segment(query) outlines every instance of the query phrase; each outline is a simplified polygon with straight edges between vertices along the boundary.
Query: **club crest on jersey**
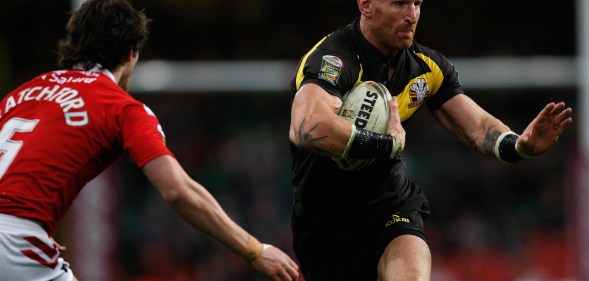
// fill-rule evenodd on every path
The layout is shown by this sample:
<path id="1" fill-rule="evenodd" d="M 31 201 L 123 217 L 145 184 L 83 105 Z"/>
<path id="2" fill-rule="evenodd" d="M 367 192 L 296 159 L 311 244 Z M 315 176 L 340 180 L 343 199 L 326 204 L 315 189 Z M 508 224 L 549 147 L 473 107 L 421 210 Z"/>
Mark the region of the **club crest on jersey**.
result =
<path id="1" fill-rule="evenodd" d="M 408 108 L 412 108 L 421 106 L 430 95 L 430 91 L 429 86 L 424 78 L 418 78 L 415 83 L 411 84 L 409 88 L 411 89 L 410 95 L 411 103 L 409 103 Z"/>
<path id="2" fill-rule="evenodd" d="M 343 68 L 343 62 L 339 57 L 328 55 L 322 56 L 322 63 L 321 68 L 319 72 L 318 77 L 332 84 L 333 85 L 337 84 L 339 78 L 341 73 L 341 69 Z"/>

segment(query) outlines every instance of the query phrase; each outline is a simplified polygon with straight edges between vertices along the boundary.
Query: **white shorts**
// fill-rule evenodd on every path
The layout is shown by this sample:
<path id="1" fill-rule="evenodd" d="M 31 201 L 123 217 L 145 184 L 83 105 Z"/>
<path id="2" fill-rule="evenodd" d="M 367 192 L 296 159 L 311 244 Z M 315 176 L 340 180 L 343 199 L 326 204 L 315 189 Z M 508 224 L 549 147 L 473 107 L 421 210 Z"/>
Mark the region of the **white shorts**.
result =
<path id="1" fill-rule="evenodd" d="M 0 214 L 0 279 L 14 281 L 70 281 L 74 278 L 67 262 L 60 258 L 60 253 L 54 241 L 50 238 L 45 230 L 38 224 L 30 220 L 4 214 Z"/>

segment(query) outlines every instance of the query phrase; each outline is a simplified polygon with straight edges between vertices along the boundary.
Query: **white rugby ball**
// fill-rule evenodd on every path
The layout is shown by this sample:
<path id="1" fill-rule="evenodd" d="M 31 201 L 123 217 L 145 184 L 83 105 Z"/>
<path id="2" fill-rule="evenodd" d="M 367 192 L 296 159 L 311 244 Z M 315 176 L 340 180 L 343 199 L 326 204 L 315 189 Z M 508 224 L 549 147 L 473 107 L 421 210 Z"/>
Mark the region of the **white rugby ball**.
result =
<path id="1" fill-rule="evenodd" d="M 372 81 L 365 81 L 356 86 L 343 96 L 343 104 L 341 109 L 339 115 L 354 125 L 359 129 L 363 129 L 382 134 L 386 133 L 389 116 L 389 107 L 392 96 L 386 87 L 380 83 Z M 358 159 L 336 158 L 336 162 L 339 168 L 348 171 L 353 171 L 360 170 L 373 163 L 375 159 Z"/>

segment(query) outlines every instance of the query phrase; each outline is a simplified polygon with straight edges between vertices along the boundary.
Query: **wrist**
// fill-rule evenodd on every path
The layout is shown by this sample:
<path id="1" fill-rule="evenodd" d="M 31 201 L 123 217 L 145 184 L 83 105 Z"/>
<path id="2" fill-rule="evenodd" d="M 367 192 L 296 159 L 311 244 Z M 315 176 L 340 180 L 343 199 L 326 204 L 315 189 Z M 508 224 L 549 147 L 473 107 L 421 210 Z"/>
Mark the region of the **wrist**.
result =
<path id="1" fill-rule="evenodd" d="M 518 162 L 518 161 L 531 158 L 531 156 L 521 151 L 518 142 L 520 136 L 512 131 L 508 131 L 503 133 L 498 137 L 494 146 L 493 154 L 498 161 L 509 164 Z"/>
<path id="2" fill-rule="evenodd" d="M 264 250 L 268 248 L 265 244 L 260 243 L 256 238 L 250 235 L 249 235 L 243 250 L 242 249 L 241 255 L 248 263 L 252 263 L 261 255 Z"/>
<path id="3" fill-rule="evenodd" d="M 404 149 L 404 144 L 400 136 L 394 133 L 390 133 L 393 142 L 393 146 L 390 157 L 392 159 L 396 158 Z"/>
<path id="4" fill-rule="evenodd" d="M 527 154 L 521 151 L 521 148 L 519 144 L 519 137 L 515 145 L 515 149 L 518 155 L 523 159 L 529 159 L 534 157 L 532 156 Z"/>
<path id="5" fill-rule="evenodd" d="M 382 159 L 385 158 L 393 159 L 397 157 L 405 147 L 401 138 L 401 137 L 394 133 L 388 134 L 381 134 L 362 129 L 358 129 L 352 123 L 352 133 L 347 143 L 346 148 L 341 157 L 343 158 L 358 159 L 378 158 Z"/>
<path id="6" fill-rule="evenodd" d="M 355 137 L 356 133 L 356 127 L 352 122 L 351 125 L 351 134 L 347 142 L 346 147 L 343 153 L 342 154 L 341 158 L 347 158 L 348 155 L 353 142 L 354 142 Z"/>

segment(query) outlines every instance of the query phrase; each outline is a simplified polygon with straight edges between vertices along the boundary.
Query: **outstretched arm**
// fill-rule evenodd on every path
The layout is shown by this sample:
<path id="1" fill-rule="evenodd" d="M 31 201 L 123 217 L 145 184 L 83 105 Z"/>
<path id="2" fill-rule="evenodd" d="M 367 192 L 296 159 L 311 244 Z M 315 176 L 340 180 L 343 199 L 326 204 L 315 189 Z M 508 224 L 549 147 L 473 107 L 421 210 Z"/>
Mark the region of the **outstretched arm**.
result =
<path id="1" fill-rule="evenodd" d="M 448 131 L 460 140 L 486 157 L 493 158 L 506 162 L 514 162 L 500 157 L 506 151 L 505 146 L 514 145 L 506 149 L 511 149 L 516 158 L 521 158 L 537 156 L 547 151 L 564 131 L 572 122 L 570 115 L 572 110 L 568 108 L 562 102 L 557 104 L 551 103 L 546 106 L 524 131 L 521 137 L 512 134 L 510 128 L 487 112 L 465 95 L 461 94 L 450 99 L 433 113 L 434 118 Z M 513 144 L 506 143 L 509 139 Z"/>
<path id="2" fill-rule="evenodd" d="M 274 280 L 296 280 L 298 276 L 298 265 L 279 249 L 261 243 L 233 221 L 224 211 L 212 195 L 201 185 L 189 177 L 177 161 L 177 160 L 168 155 L 158 157 L 149 162 L 143 167 L 143 171 L 148 178 L 156 187 L 164 199 L 180 216 L 197 229 L 218 240 L 234 252 L 244 257 L 257 270 Z"/>

